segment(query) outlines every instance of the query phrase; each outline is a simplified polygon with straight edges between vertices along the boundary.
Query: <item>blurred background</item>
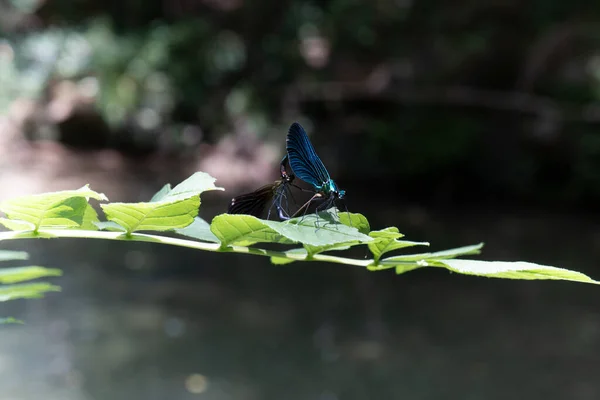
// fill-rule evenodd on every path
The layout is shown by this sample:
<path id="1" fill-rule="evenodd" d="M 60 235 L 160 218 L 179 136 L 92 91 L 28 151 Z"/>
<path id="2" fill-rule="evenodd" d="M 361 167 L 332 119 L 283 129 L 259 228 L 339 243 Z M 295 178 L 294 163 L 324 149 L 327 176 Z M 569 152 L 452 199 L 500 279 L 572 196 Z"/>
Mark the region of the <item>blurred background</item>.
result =
<path id="1" fill-rule="evenodd" d="M 433 251 L 485 241 L 483 260 L 524 260 L 578 270 L 600 279 L 600 227 L 597 221 L 600 183 L 600 3 L 592 1 L 344 0 L 314 1 L 179 0 L 145 1 L 0 0 L 0 198 L 90 185 L 114 201 L 145 201 L 166 182 L 176 184 L 198 169 L 212 174 L 227 191 L 205 193 L 200 215 L 207 220 L 226 210 L 231 197 L 276 179 L 288 125 L 297 120 L 303 124 L 333 177 L 347 192 L 349 210 L 365 214 L 374 229 L 395 225 L 411 240 L 431 241 Z M 392 272 L 370 273 L 346 266 L 310 263 L 275 266 L 258 257 L 207 253 L 140 243 L 62 240 L 3 243 L 3 248 L 30 251 L 33 264 L 64 268 L 62 291 L 43 300 L 10 302 L 1 313 L 26 320 L 25 326 L 3 326 L 0 331 L 0 385 L 5 399 L 89 400 L 94 399 L 326 400 L 383 399 L 600 399 L 600 293 L 597 288 L 574 283 L 501 281 L 452 275 L 442 270 L 421 270 L 397 277 Z M 367 250 L 357 249 L 352 256 L 364 257 Z"/>

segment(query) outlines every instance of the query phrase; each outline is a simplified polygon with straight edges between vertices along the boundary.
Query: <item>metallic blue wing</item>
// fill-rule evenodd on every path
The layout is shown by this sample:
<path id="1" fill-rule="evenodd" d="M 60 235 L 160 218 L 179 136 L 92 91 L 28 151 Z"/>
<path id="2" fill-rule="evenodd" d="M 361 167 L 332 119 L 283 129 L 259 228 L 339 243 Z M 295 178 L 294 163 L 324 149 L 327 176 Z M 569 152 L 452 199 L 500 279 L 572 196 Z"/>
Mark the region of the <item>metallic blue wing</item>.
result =
<path id="1" fill-rule="evenodd" d="M 286 144 L 287 152 L 289 159 L 289 164 L 294 174 L 304 181 L 312 185 L 316 190 L 320 190 L 326 182 L 330 181 L 330 176 L 324 165 L 317 155 L 304 129 L 299 123 L 295 122 L 290 126 L 287 137 Z"/>

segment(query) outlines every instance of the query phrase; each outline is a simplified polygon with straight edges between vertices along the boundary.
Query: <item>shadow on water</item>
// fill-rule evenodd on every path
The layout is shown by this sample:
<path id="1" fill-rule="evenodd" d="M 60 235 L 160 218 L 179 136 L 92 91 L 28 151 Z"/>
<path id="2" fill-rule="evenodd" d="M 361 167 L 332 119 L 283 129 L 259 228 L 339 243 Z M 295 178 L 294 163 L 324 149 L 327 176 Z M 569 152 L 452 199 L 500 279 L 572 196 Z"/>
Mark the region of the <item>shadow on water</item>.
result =
<path id="1" fill-rule="evenodd" d="M 399 277 L 390 272 L 370 273 L 352 267 L 315 263 L 298 263 L 272 267 L 265 258 L 231 254 L 215 254 L 144 243 L 62 240 L 8 243 L 3 247 L 30 250 L 33 262 L 64 268 L 65 276 L 57 280 L 64 290 L 43 300 L 8 303 L 7 312 L 26 320 L 26 325 L 1 328 L 0 380 L 5 398 L 63 400 L 96 399 L 316 399 L 320 400 L 387 399 L 503 399 L 511 398 L 600 399 L 600 384 L 596 376 L 600 366 L 600 318 L 597 287 L 574 283 L 502 281 L 453 275 L 441 270 L 419 270 Z M 521 259 L 580 270 L 599 278 L 598 225 L 579 217 L 506 213 L 448 212 L 370 203 L 365 207 L 375 229 L 393 220 L 410 239 L 432 241 L 435 250 L 486 241 L 483 258 L 509 260 Z"/>

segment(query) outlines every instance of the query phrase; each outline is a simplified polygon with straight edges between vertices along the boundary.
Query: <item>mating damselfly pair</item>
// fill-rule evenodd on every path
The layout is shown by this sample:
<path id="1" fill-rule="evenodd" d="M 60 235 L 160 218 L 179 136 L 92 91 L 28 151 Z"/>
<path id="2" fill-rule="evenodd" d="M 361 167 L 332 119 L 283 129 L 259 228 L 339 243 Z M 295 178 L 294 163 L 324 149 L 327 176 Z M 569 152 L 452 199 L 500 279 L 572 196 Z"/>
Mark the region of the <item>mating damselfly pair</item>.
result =
<path id="1" fill-rule="evenodd" d="M 274 207 L 280 219 L 285 220 L 305 215 L 312 203 L 319 202 L 316 211 L 325 210 L 334 205 L 336 201 L 344 198 L 345 191 L 339 189 L 335 182 L 330 176 L 323 163 L 317 155 L 304 129 L 299 123 L 295 122 L 289 128 L 286 140 L 286 153 L 280 164 L 280 173 L 281 179 L 271 184 L 266 185 L 252 192 L 240 195 L 232 199 L 228 210 L 229 214 L 246 214 L 260 217 L 270 202 L 271 204 L 267 217 L 268 220 Z M 313 189 L 313 196 L 293 213 L 289 213 L 289 199 L 292 187 L 305 191 L 294 183 L 296 177 L 311 185 Z"/>

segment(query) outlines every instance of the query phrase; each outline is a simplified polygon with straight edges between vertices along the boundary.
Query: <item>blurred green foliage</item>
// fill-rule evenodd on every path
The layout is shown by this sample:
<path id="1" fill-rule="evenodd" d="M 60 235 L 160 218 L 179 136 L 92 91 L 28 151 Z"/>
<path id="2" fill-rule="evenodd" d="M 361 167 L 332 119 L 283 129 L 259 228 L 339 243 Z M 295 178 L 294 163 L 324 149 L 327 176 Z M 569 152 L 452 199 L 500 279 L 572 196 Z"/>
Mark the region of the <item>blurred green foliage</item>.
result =
<path id="1" fill-rule="evenodd" d="M 241 122 L 265 141 L 272 126 L 305 116 L 312 119 L 322 142 L 343 148 L 327 156 L 340 159 L 342 179 L 368 179 L 378 176 L 399 179 L 433 179 L 434 192 L 450 181 L 460 193 L 462 180 L 472 187 L 474 178 L 491 193 L 540 194 L 558 199 L 597 199 L 600 176 L 597 126 L 600 122 L 600 112 L 595 105 L 600 95 L 600 3 L 587 1 L 479 2 L 464 0 L 458 2 L 391 0 L 270 1 L 224 0 L 101 1 L 91 0 L 66 1 L 10 0 L 0 3 L 0 111 L 6 112 L 17 97 L 51 99 L 51 87 L 62 80 L 75 81 L 80 95 L 90 97 L 108 128 L 106 143 L 117 146 L 128 135 L 133 143 L 172 144 L 181 151 L 189 146 L 185 126 L 198 126 L 202 141 L 216 141 L 221 134 L 239 129 Z M 351 159 L 364 159 L 373 166 L 366 170 Z"/>

